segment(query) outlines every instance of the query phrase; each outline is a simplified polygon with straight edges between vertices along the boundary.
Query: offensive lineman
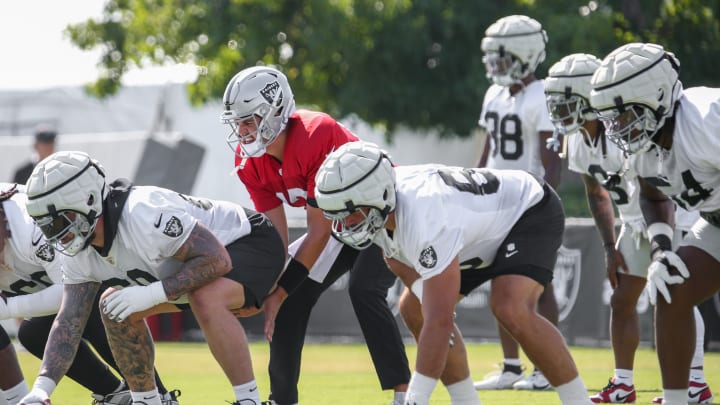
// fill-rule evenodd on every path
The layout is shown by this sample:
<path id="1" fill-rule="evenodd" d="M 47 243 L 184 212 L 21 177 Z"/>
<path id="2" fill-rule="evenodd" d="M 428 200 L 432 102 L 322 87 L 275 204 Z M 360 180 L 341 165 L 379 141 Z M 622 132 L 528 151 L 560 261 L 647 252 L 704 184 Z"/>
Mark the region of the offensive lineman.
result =
<path id="1" fill-rule="evenodd" d="M 557 329 L 534 310 L 539 295 L 551 279 L 564 228 L 564 213 L 559 199 L 551 187 L 524 171 L 462 168 L 437 165 L 394 167 L 386 154 L 375 145 L 361 141 L 346 144 L 329 155 L 318 171 L 315 193 L 318 205 L 333 222 L 333 233 L 345 243 L 358 248 L 367 248 L 373 243 L 382 247 L 392 270 L 400 277 L 407 288 L 402 298 L 403 317 L 418 342 L 416 363 L 406 396 L 405 405 L 427 405 L 439 378 L 447 388 L 454 404 L 479 404 L 469 373 L 468 361 L 462 337 L 453 320 L 456 302 L 487 280 L 492 282 L 490 306 L 497 319 L 523 347 L 527 354 L 543 371 L 565 405 L 592 404 L 564 340 Z"/>
<path id="2" fill-rule="evenodd" d="M 260 399 L 253 373 L 246 335 L 236 316 L 247 316 L 258 312 L 263 299 L 274 286 L 284 264 L 284 251 L 281 237 L 264 215 L 231 203 L 192 197 L 161 188 L 148 186 L 134 186 L 123 178 L 107 184 L 103 167 L 84 152 L 67 151 L 54 153 L 36 166 L 27 184 L 27 210 L 55 251 L 66 255 L 63 261 L 63 292 L 62 305 L 51 330 L 38 376 L 30 393 L 21 400 L 21 404 L 45 403 L 68 368 L 77 350 L 81 335 L 101 284 L 111 287 L 102 293 L 100 300 L 102 319 L 114 357 L 129 387 L 134 404 L 162 405 L 154 379 L 154 345 L 144 318 L 157 313 L 174 312 L 189 305 L 204 333 L 211 351 L 231 384 L 236 398 L 235 405 L 259 405 Z"/>

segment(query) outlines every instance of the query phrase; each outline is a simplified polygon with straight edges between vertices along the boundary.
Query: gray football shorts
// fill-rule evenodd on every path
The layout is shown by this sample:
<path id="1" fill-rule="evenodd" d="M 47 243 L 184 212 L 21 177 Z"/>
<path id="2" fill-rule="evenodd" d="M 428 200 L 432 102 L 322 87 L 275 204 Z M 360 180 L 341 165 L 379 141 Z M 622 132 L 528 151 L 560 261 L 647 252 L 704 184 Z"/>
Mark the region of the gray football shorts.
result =
<path id="1" fill-rule="evenodd" d="M 720 262 L 720 227 L 711 224 L 706 220 L 700 217 L 685 236 L 680 243 L 680 246 L 693 246 L 699 248 L 713 257 L 716 261 Z"/>

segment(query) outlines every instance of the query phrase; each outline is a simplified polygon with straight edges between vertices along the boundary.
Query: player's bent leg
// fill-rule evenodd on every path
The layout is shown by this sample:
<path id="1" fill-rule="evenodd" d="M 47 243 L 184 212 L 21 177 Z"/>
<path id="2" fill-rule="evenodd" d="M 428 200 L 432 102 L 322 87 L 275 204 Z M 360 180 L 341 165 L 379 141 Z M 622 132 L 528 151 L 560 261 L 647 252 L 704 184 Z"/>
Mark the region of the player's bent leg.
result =
<path id="1" fill-rule="evenodd" d="M 15 350 L 7 333 L 1 325 L 0 328 L 0 365 L 2 369 L 2 373 L 0 373 L 0 404 L 6 400 L 10 400 L 13 404 L 19 399 L 25 396 L 29 391 L 27 384 L 24 379 Z"/>
<path id="2" fill-rule="evenodd" d="M 230 308 L 240 308 L 244 306 L 244 289 L 242 284 L 226 278 L 218 278 L 188 294 L 192 310 L 200 326 L 204 333 L 211 352 L 233 386 L 240 385 L 254 380 L 253 372 L 246 334 L 242 326 L 232 313 Z"/>
<path id="3" fill-rule="evenodd" d="M 535 281 L 525 276 L 511 274 L 496 277 L 492 282 L 490 305 L 495 316 L 520 344 L 530 360 L 540 368 L 548 380 L 554 387 L 570 382 L 578 376 L 577 369 L 561 334 L 552 324 L 535 311 L 536 302 L 542 290 L 542 286 Z"/>

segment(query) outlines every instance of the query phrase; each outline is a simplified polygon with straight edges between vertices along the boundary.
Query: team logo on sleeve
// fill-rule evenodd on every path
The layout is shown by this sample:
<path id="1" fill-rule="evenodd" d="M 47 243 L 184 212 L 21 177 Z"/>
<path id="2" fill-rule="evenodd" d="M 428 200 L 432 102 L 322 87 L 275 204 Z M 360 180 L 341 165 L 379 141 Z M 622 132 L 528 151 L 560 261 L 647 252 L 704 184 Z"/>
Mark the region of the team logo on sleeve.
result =
<path id="1" fill-rule="evenodd" d="M 36 257 L 46 262 L 51 262 L 55 259 L 54 250 L 51 246 L 46 243 L 44 243 L 37 248 L 35 252 Z"/>
<path id="2" fill-rule="evenodd" d="M 176 216 L 172 216 L 165 225 L 163 232 L 166 235 L 172 237 L 177 237 L 183 234 L 183 227 L 181 221 Z"/>
<path id="3" fill-rule="evenodd" d="M 433 247 L 431 246 L 422 251 L 419 258 L 419 261 L 422 266 L 426 268 L 433 268 L 437 263 L 437 255 Z"/>

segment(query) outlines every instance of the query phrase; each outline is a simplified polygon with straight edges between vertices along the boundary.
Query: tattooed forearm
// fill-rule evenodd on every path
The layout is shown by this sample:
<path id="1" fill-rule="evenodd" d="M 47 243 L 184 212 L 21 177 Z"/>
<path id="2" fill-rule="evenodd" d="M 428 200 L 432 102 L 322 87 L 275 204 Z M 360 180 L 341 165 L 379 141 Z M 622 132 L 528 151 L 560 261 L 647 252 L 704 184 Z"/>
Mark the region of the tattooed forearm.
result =
<path id="1" fill-rule="evenodd" d="M 64 285 L 62 304 L 50 331 L 39 374 L 50 378 L 57 383 L 67 371 L 74 358 L 86 324 L 94 303 L 94 299 L 99 289 L 99 283 L 84 283 Z"/>
<path id="2" fill-rule="evenodd" d="M 174 258 L 184 263 L 179 272 L 174 276 L 162 280 L 164 289 L 169 300 L 173 300 L 188 292 L 193 290 L 229 272 L 231 268 L 231 260 L 225 248 L 217 238 L 203 225 L 197 224 L 192 231 L 188 239 L 175 254 Z"/>
<path id="3" fill-rule="evenodd" d="M 155 387 L 154 362 L 154 344 L 144 319 L 132 318 L 123 322 L 109 322 L 105 323 L 109 343 L 119 368 L 131 389 L 135 391 L 150 391 Z"/>

